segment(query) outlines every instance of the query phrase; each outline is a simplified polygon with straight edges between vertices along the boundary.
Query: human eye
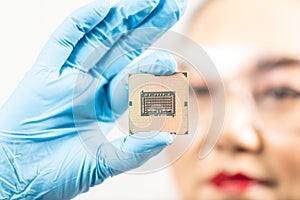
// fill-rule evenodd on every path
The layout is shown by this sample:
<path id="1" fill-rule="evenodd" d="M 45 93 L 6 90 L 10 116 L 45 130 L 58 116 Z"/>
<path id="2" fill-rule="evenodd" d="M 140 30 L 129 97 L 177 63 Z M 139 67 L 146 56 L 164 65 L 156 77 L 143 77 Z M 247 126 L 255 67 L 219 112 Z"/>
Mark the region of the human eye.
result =
<path id="1" fill-rule="evenodd" d="M 201 86 L 193 87 L 194 92 L 197 96 L 198 97 L 205 97 L 210 95 L 210 92 L 207 86 L 203 85 L 205 86 Z"/>
<path id="2" fill-rule="evenodd" d="M 269 99 L 271 100 L 282 101 L 291 99 L 300 98 L 300 92 L 290 87 L 284 86 L 274 86 L 276 87 L 271 87 L 266 89 L 261 92 L 257 93 L 256 96 L 259 100 Z"/>

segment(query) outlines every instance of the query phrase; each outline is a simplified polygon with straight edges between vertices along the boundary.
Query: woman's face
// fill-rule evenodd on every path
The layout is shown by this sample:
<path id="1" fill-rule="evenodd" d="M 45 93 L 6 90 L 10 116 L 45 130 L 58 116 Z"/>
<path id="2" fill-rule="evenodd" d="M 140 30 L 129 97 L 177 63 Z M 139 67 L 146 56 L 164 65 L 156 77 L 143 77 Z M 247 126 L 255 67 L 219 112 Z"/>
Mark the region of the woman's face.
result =
<path id="1" fill-rule="evenodd" d="M 194 73 L 190 73 L 190 83 L 196 93 L 200 111 L 200 125 L 199 138 L 179 160 L 173 166 L 175 176 L 183 199 L 206 199 L 210 200 L 227 199 L 300 199 L 300 66 L 300 0 L 216 0 L 208 3 L 194 19 L 189 32 L 192 39 L 200 44 L 206 50 L 220 70 L 226 92 L 226 112 L 224 126 L 220 138 L 211 153 L 203 160 L 198 159 L 201 148 L 201 137 L 205 135 L 209 127 L 212 114 L 211 107 L 211 98 L 207 88 L 217 91 L 213 84 L 214 80 L 205 80 L 198 77 Z M 193 71 L 189 67 L 188 71 Z"/>

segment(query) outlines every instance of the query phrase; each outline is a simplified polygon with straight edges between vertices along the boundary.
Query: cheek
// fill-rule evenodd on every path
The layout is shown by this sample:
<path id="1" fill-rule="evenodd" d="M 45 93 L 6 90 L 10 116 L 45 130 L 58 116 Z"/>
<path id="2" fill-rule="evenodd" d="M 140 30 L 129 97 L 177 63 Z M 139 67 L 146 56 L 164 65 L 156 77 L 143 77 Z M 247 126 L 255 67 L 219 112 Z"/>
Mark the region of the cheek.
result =
<path id="1" fill-rule="evenodd" d="M 184 155 L 172 165 L 172 169 L 175 177 L 178 188 L 183 199 L 198 199 L 195 195 L 199 194 L 203 194 L 207 189 L 207 182 L 215 172 L 214 163 L 215 165 L 216 157 L 213 150 L 206 158 L 199 160 L 199 154 L 201 150 L 201 145 L 203 141 L 203 134 L 198 134 L 200 135 L 190 148 L 186 151 Z"/>
<path id="2" fill-rule="evenodd" d="M 197 158 L 189 151 L 187 151 L 183 156 L 172 165 L 172 168 L 178 189 L 182 199 L 191 199 L 190 195 L 195 193 L 195 191 L 197 184 L 196 172 Z"/>
<path id="3" fill-rule="evenodd" d="M 296 195 L 298 200 L 300 196 L 299 188 L 300 184 L 300 158 L 299 154 L 300 150 L 300 133 L 296 134 L 288 134 L 270 137 L 266 139 L 266 154 L 267 158 L 269 161 L 270 167 L 274 173 L 275 177 L 278 179 L 279 185 L 278 192 L 281 192 L 282 195 Z"/>

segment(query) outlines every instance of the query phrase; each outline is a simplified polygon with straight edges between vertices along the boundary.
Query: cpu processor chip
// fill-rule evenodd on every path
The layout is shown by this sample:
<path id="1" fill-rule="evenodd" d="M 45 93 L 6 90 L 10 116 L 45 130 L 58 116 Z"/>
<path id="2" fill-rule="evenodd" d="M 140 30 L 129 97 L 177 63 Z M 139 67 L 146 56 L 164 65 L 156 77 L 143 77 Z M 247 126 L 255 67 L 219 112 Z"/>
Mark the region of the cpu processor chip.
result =
<path id="1" fill-rule="evenodd" d="M 161 76 L 149 74 L 130 74 L 129 77 L 129 125 L 130 133 L 133 134 L 140 132 L 156 131 L 169 132 L 175 134 L 188 134 L 188 104 L 189 90 L 187 74 L 186 72 L 179 72 L 174 74 L 166 76 Z"/>

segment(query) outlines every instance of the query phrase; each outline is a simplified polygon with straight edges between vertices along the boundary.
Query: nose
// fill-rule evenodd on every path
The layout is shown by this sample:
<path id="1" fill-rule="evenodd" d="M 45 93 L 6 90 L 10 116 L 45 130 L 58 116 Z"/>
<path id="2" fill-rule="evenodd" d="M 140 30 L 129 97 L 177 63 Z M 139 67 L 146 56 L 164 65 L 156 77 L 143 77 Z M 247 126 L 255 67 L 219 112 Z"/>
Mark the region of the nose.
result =
<path id="1" fill-rule="evenodd" d="M 224 151 L 225 150 L 232 153 L 242 152 L 255 153 L 260 153 L 263 149 L 263 143 L 261 135 L 259 129 L 255 123 L 256 119 L 254 109 L 249 96 L 241 94 L 244 93 L 240 91 L 235 93 L 233 92 L 227 93 L 226 113 L 223 131 L 220 138 L 216 145 L 216 149 Z"/>

